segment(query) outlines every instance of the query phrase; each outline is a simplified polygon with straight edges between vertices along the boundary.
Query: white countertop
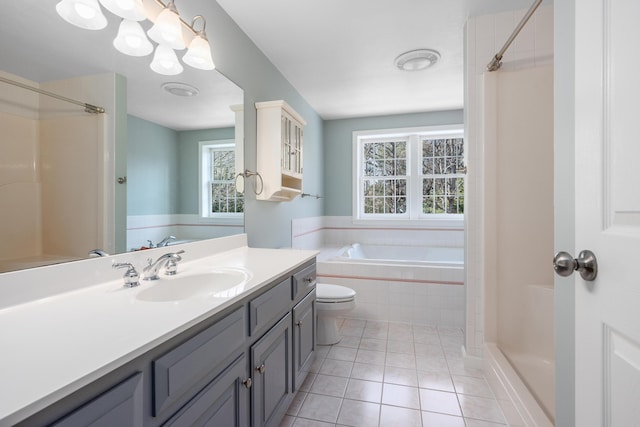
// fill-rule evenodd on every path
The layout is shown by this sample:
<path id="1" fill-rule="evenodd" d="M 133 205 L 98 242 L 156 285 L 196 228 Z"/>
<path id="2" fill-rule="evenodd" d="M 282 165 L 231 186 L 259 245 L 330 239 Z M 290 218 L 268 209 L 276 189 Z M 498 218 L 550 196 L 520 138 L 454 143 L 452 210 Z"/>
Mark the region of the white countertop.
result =
<path id="1" fill-rule="evenodd" d="M 315 256 L 316 251 L 257 249 L 244 246 L 227 250 L 208 256 L 180 262 L 177 276 L 218 267 L 234 267 L 248 270 L 252 275 L 234 297 L 197 298 L 167 302 L 148 302 L 137 300 L 135 296 L 155 283 L 143 281 L 137 288 L 124 288 L 121 275 L 125 270 L 118 270 L 118 279 L 75 289 L 0 309 L 0 425 L 11 425 L 33 414 L 176 335 L 227 307 L 272 281 L 284 272 L 300 266 Z M 119 262 L 128 261 L 128 253 L 116 257 Z M 0 273 L 0 287 L 8 286 Z M 65 269 L 65 265 L 45 268 Z M 183 245 L 184 249 L 189 253 L 189 245 Z M 114 276 L 114 271 L 108 271 L 110 277 Z M 40 286 L 47 286 L 46 279 Z"/>

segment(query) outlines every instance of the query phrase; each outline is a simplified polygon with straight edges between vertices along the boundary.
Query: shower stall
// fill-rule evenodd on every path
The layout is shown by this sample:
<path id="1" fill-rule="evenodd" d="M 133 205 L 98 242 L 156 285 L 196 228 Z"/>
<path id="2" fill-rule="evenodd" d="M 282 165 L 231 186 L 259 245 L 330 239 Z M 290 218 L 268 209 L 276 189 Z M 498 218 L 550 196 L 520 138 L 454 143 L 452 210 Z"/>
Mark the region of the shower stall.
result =
<path id="1" fill-rule="evenodd" d="M 552 426 L 555 420 L 554 280 L 551 263 L 554 249 L 554 186 L 553 9 L 536 0 L 529 10 L 477 17 L 470 20 L 467 29 L 467 58 L 470 143 L 476 141 L 471 159 L 470 169 L 475 198 L 470 214 L 475 231 L 468 242 L 467 253 L 473 274 L 468 277 L 468 297 L 473 305 L 467 311 L 467 346 L 473 354 L 481 355 L 485 374 L 510 424 L 530 426 Z M 492 59 L 486 54 L 508 40 Z M 513 48 L 506 52 L 513 41 Z"/>
<path id="2" fill-rule="evenodd" d="M 87 87 L 99 87 L 106 93 L 113 92 L 114 75 L 91 76 L 53 82 L 37 83 L 0 70 L 0 127 L 4 131 L 0 138 L 0 198 L 3 202 L 0 208 L 0 241 L 0 273 L 85 258 L 90 249 L 101 248 L 110 251 L 106 232 L 112 233 L 111 228 L 106 226 L 108 215 L 105 208 L 107 173 L 107 137 L 112 116 L 86 113 L 104 113 L 103 108 L 79 102 L 57 93 L 86 95 Z M 80 109 L 70 104 L 80 104 L 86 111 Z"/>
<path id="3" fill-rule="evenodd" d="M 500 71 L 484 75 L 485 152 L 486 188 L 490 189 L 486 206 L 492 206 L 486 211 L 485 282 L 485 358 L 490 374 L 500 376 L 499 381 L 515 394 L 511 398 L 525 420 L 543 417 L 534 424 L 543 426 L 546 418 L 552 423 L 555 415 L 554 309 L 553 271 L 550 265 L 553 247 L 553 66 L 547 66 L 514 71 Z"/>

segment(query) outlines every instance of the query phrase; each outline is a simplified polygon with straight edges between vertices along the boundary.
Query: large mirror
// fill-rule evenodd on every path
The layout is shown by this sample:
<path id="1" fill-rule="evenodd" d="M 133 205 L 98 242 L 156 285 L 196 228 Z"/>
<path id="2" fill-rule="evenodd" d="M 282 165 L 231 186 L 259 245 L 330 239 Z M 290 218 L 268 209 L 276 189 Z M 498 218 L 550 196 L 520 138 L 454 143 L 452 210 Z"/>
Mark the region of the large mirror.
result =
<path id="1" fill-rule="evenodd" d="M 243 198 L 234 191 L 233 178 L 236 170 L 242 170 L 243 136 L 243 91 L 219 72 L 197 70 L 185 65 L 183 74 L 175 76 L 158 75 L 150 69 L 151 56 L 131 57 L 118 52 L 112 45 L 121 19 L 104 9 L 109 24 L 101 31 L 84 30 L 71 25 L 57 15 L 55 8 L 59 0 L 24 0 L 4 5 L 0 20 L 0 79 L 6 79 L 105 108 L 105 114 L 89 114 L 76 105 L 0 81 L 0 260 L 0 273 L 9 271 L 86 258 L 92 248 L 114 253 L 244 232 Z M 142 21 L 143 29 L 151 28 L 151 21 Z"/>

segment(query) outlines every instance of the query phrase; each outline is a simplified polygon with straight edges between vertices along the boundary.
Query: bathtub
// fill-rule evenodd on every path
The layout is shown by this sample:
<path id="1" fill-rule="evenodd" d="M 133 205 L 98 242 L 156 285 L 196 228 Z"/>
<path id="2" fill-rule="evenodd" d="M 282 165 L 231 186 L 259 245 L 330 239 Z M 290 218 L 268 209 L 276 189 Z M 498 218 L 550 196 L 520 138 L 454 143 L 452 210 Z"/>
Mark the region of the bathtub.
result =
<path id="1" fill-rule="evenodd" d="M 338 249 L 322 250 L 317 263 L 318 280 L 325 283 L 339 284 L 353 288 L 357 293 L 356 309 L 348 316 L 373 320 L 388 320 L 462 327 L 464 315 L 464 248 L 417 246 L 370 245 L 355 243 Z"/>
<path id="2" fill-rule="evenodd" d="M 419 267 L 432 265 L 457 267 L 462 265 L 464 261 L 464 248 L 438 247 L 391 246 L 383 245 L 364 245 L 356 243 L 340 249 L 340 254 L 331 260 L 338 262 L 351 262 L 371 264 L 414 265 Z"/>

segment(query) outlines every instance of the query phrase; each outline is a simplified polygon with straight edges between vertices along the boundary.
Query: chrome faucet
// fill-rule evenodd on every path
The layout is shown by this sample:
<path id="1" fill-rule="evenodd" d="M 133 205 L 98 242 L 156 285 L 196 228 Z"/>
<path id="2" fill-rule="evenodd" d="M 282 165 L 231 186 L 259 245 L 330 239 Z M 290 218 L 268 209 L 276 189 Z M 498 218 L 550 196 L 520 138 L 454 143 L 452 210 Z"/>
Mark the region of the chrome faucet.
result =
<path id="1" fill-rule="evenodd" d="M 164 239 L 157 244 L 156 245 L 155 247 L 164 247 L 168 246 L 169 242 L 173 240 L 176 240 L 176 237 L 171 235 L 164 238 Z"/>
<path id="2" fill-rule="evenodd" d="M 181 250 L 175 253 L 168 253 L 161 256 L 153 263 L 151 258 L 147 259 L 148 265 L 144 267 L 143 272 L 143 280 L 158 280 L 159 278 L 158 273 L 161 268 L 171 262 L 170 275 L 175 274 L 176 270 L 176 263 L 182 260 L 180 254 L 184 253 L 184 250 Z"/>

